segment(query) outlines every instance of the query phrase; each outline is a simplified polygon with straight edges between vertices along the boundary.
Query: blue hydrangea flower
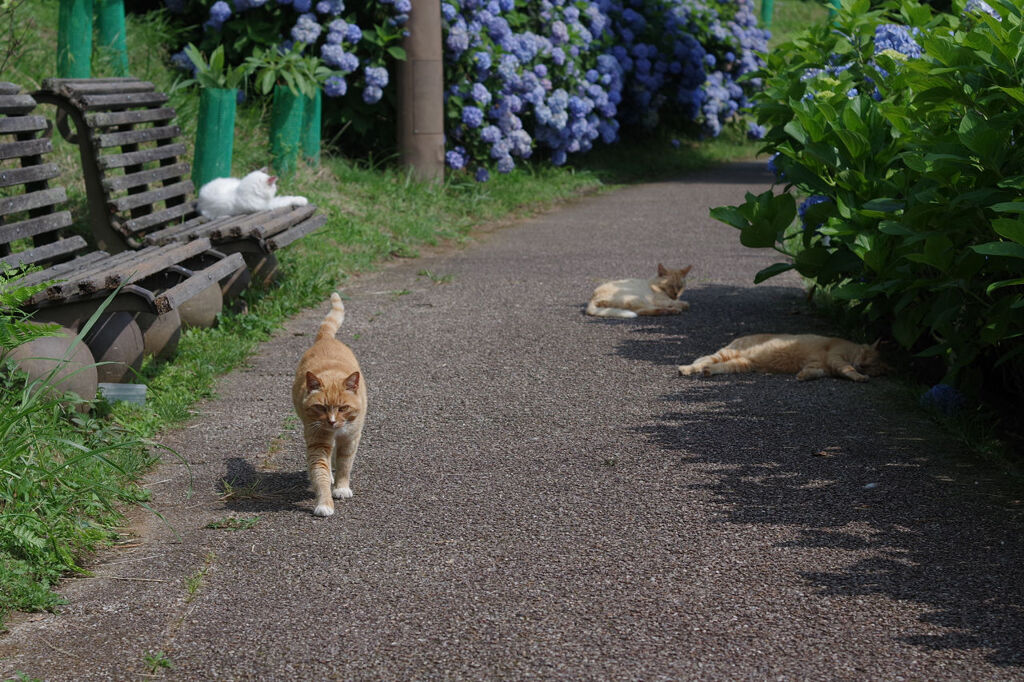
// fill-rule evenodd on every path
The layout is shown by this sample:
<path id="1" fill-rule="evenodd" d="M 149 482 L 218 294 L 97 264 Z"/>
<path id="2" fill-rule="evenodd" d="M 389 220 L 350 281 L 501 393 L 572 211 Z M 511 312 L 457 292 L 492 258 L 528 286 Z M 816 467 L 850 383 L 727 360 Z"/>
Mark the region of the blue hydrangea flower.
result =
<path id="1" fill-rule="evenodd" d="M 481 83 L 475 83 L 472 88 L 472 92 L 471 93 L 474 100 L 481 106 L 485 107 L 491 102 L 492 98 L 490 91 Z"/>
<path id="2" fill-rule="evenodd" d="M 302 13 L 308 13 L 312 6 L 312 0 L 292 0 L 291 3 L 296 11 Z"/>
<path id="3" fill-rule="evenodd" d="M 373 104 L 379 101 L 382 97 L 383 93 L 381 88 L 373 85 L 368 85 L 364 90 L 362 96 L 363 101 L 368 104 Z"/>
<path id="4" fill-rule="evenodd" d="M 486 167 L 477 167 L 474 178 L 476 181 L 481 183 L 489 181 L 490 176 L 489 171 Z"/>
<path id="5" fill-rule="evenodd" d="M 345 95 L 347 91 L 347 83 L 343 76 L 329 76 L 324 83 L 324 92 L 329 97 L 339 97 Z"/>
<path id="6" fill-rule="evenodd" d="M 193 75 L 195 74 L 196 70 L 195 66 L 185 53 L 184 49 L 172 55 L 170 60 L 173 66 L 183 71 L 186 71 Z"/>
<path id="7" fill-rule="evenodd" d="M 316 20 L 314 15 L 310 14 L 301 14 L 291 32 L 291 36 L 294 41 L 307 44 L 312 44 L 316 42 L 322 32 L 322 28 Z"/>
<path id="8" fill-rule="evenodd" d="M 231 16 L 232 12 L 231 7 L 223 0 L 217 0 L 210 8 L 208 21 L 203 26 L 219 30 L 227 19 Z"/>
<path id="9" fill-rule="evenodd" d="M 461 121 L 471 128 L 477 128 L 482 124 L 484 116 L 482 110 L 474 106 L 465 106 L 462 111 Z"/>
<path id="10" fill-rule="evenodd" d="M 378 88 L 383 88 L 389 83 L 389 76 L 386 67 L 376 67 L 368 66 L 364 68 L 365 79 L 368 86 L 374 86 Z"/>
<path id="11" fill-rule="evenodd" d="M 917 58 L 921 56 L 922 50 L 905 26 L 894 24 L 884 24 L 876 27 L 874 39 L 875 55 L 890 49 L 909 58 Z"/>
<path id="12" fill-rule="evenodd" d="M 446 162 L 453 170 L 460 170 L 466 166 L 465 148 L 457 147 L 456 148 L 446 153 Z"/>
<path id="13" fill-rule="evenodd" d="M 966 398 L 960 391 L 949 385 L 941 383 L 934 386 L 921 396 L 920 403 L 923 407 L 934 410 L 946 416 L 952 416 L 961 411 L 966 405 Z"/>
<path id="14" fill-rule="evenodd" d="M 797 212 L 804 230 L 810 229 L 815 230 L 821 227 L 821 222 L 813 226 L 814 227 L 808 225 L 805 219 L 805 215 L 810 208 L 815 205 L 831 201 L 829 197 L 822 195 L 811 195 L 800 204 Z"/>
<path id="15" fill-rule="evenodd" d="M 968 0 L 964 8 L 964 13 L 966 14 L 970 13 L 983 12 L 996 19 L 1001 20 L 1001 16 L 984 0 Z"/>
<path id="16" fill-rule="evenodd" d="M 357 43 L 361 40 L 363 35 L 360 27 L 354 24 L 348 24 L 345 31 L 347 41 L 353 44 Z"/>

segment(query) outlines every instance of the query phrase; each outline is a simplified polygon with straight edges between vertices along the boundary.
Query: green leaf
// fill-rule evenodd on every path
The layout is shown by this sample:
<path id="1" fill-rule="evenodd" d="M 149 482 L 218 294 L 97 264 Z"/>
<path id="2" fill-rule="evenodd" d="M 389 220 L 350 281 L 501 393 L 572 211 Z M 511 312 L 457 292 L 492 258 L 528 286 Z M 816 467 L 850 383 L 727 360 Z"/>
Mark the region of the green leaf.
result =
<path id="1" fill-rule="evenodd" d="M 740 229 L 747 227 L 750 223 L 744 216 L 738 207 L 729 206 L 713 207 L 709 212 L 711 217 L 719 221 Z"/>
<path id="2" fill-rule="evenodd" d="M 984 255 L 991 256 L 1012 257 L 1020 259 L 1024 259 L 1024 246 L 1013 242 L 995 241 L 997 242 L 989 242 L 977 245 L 971 245 L 970 248 L 977 253 Z"/>
<path id="3" fill-rule="evenodd" d="M 983 162 L 991 162 L 1005 147 L 1004 136 L 999 132 L 999 128 L 973 111 L 968 111 L 961 122 L 958 131 L 961 142 L 969 149 L 977 154 Z"/>
<path id="4" fill-rule="evenodd" d="M 1005 218 L 1000 218 L 992 220 L 992 226 L 996 233 L 1019 244 L 1024 244 L 1024 221 Z"/>
<path id="5" fill-rule="evenodd" d="M 828 292 L 832 297 L 842 300 L 848 300 L 861 299 L 865 297 L 869 289 L 869 285 L 865 283 L 855 282 L 852 282 L 835 287 Z"/>
<path id="6" fill-rule="evenodd" d="M 1001 90 L 1019 102 L 1024 104 L 1024 88 L 1016 87 L 1008 87 L 1000 86 L 1000 90 Z"/>
<path id="7" fill-rule="evenodd" d="M 867 201 L 862 206 L 863 210 L 884 213 L 893 213 L 902 210 L 906 204 L 903 201 L 889 198 L 878 198 Z"/>
<path id="8" fill-rule="evenodd" d="M 794 267 L 803 275 L 809 277 L 815 277 L 826 264 L 830 258 L 830 254 L 828 250 L 821 246 L 815 246 L 798 253 L 794 259 Z"/>
<path id="9" fill-rule="evenodd" d="M 795 139 L 802 144 L 806 144 L 809 140 L 806 132 L 799 122 L 796 120 L 791 120 L 784 126 L 783 130 Z"/>
<path id="10" fill-rule="evenodd" d="M 387 52 L 395 59 L 401 61 L 405 61 L 407 57 L 406 51 L 402 47 L 393 45 L 388 47 Z"/>
<path id="11" fill-rule="evenodd" d="M 1013 202 L 1003 202 L 994 204 L 990 207 L 997 212 L 1012 213 L 1024 213 L 1024 202 L 1015 201 Z"/>
<path id="12" fill-rule="evenodd" d="M 740 237 L 740 241 L 742 245 L 752 248 L 769 248 L 775 245 L 779 233 L 774 227 L 772 223 L 766 220 L 761 220 L 752 222 L 746 227 L 741 230 Z"/>
<path id="13" fill-rule="evenodd" d="M 1004 280 L 992 283 L 986 288 L 986 294 L 990 295 L 995 291 L 1002 288 L 1019 285 L 1024 285 L 1024 278 L 1017 278 L 1019 279 Z"/>
<path id="14" fill-rule="evenodd" d="M 760 283 L 772 277 L 792 269 L 796 266 L 786 263 L 776 263 L 761 270 L 755 275 L 754 282 L 756 284 Z"/>

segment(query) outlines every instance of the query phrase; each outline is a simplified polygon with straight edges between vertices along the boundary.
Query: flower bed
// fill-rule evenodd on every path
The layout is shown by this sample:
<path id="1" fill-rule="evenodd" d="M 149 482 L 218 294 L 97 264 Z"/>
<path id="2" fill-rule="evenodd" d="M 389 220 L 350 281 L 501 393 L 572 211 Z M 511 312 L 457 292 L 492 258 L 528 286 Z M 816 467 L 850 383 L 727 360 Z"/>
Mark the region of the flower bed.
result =
<path id="1" fill-rule="evenodd" d="M 559 166 L 572 154 L 585 152 L 599 142 L 614 143 L 624 127 L 647 131 L 660 127 L 697 135 L 718 136 L 724 125 L 739 121 L 760 81 L 739 79 L 759 68 L 768 33 L 757 28 L 752 0 L 656 0 L 639 4 L 608 0 L 543 0 L 534 3 L 523 0 L 455 0 L 442 2 L 446 93 L 447 162 L 451 169 L 471 171 L 478 180 L 486 180 L 492 168 L 504 173 L 537 153 Z M 323 83 L 326 96 L 342 100 L 336 114 L 361 134 L 394 125 L 393 97 L 388 94 L 394 60 L 405 57 L 399 42 L 412 5 L 408 0 L 389 0 L 348 8 L 339 0 L 235 0 L 233 7 L 222 0 L 165 0 L 170 10 L 199 28 L 191 38 L 205 50 L 219 44 L 228 46 L 229 63 L 238 63 L 255 49 L 302 42 L 335 72 Z"/>

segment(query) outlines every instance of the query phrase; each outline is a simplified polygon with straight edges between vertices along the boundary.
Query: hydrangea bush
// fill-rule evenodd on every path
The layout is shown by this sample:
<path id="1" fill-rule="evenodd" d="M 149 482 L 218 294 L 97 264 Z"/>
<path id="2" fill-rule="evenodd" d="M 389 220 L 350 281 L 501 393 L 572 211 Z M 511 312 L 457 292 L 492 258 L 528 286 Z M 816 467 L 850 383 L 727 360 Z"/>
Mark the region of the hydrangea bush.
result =
<path id="1" fill-rule="evenodd" d="M 622 127 L 651 130 L 659 126 L 717 135 L 748 106 L 748 95 L 761 84 L 754 78 L 740 84 L 740 79 L 762 65 L 758 53 L 765 49 L 768 33 L 756 27 L 752 0 L 654 0 L 647 2 L 543 0 L 537 3 L 508 0 L 445 0 L 443 6 L 446 78 L 450 84 L 446 93 L 449 143 L 448 164 L 453 168 L 475 167 L 478 177 L 486 174 L 487 163 L 494 163 L 499 173 L 513 169 L 516 159 L 528 158 L 538 149 L 557 166 L 565 163 L 569 154 L 588 151 L 596 142 L 616 142 Z"/>
<path id="2" fill-rule="evenodd" d="M 713 209 L 713 216 L 739 229 L 742 244 L 774 248 L 789 258 L 758 273 L 757 282 L 792 268 L 857 313 L 886 326 L 902 347 L 945 360 L 947 384 L 976 389 L 992 367 L 1021 362 L 1024 350 L 1024 148 L 1015 143 L 1024 136 L 1024 58 L 1024 21 L 1020 7 L 1007 1 L 989 6 L 978 2 L 959 14 L 938 14 L 913 2 L 887 2 L 873 9 L 869 0 L 858 0 L 839 13 L 833 25 L 811 29 L 774 51 L 763 71 L 764 91 L 754 97 L 759 122 L 767 127 L 765 151 L 772 153 L 782 189 L 748 197 L 742 205 Z M 797 197 L 812 196 L 802 204 L 798 220 Z"/>
<path id="3" fill-rule="evenodd" d="M 231 0 L 230 4 L 224 0 L 165 0 L 168 11 L 190 28 L 183 32 L 184 42 L 194 42 L 205 54 L 222 44 L 225 48 L 229 63 L 239 64 L 259 49 L 290 50 L 297 44 L 308 54 L 317 56 L 334 73 L 324 82 L 323 92 L 328 98 L 341 100 L 346 120 L 360 133 L 367 133 L 381 117 L 376 111 L 390 81 L 388 65 L 405 56 L 400 45 L 412 0 L 383 0 L 372 3 L 351 3 L 349 7 L 341 0 Z M 192 68 L 183 51 L 171 57 L 173 62 L 186 69 Z"/>
<path id="4" fill-rule="evenodd" d="M 446 88 L 447 164 L 454 170 L 465 169 L 484 181 L 492 169 L 505 173 L 535 154 L 560 166 L 570 154 L 586 152 L 599 142 L 614 143 L 623 128 L 648 131 L 660 128 L 715 137 L 730 122 L 739 121 L 760 81 L 749 77 L 762 63 L 758 54 L 766 48 L 767 32 L 757 28 L 753 0 L 441 0 Z M 382 0 L 349 8 L 340 0 L 167 0 L 168 8 L 194 27 L 189 38 L 207 52 L 218 44 L 227 46 L 229 63 L 237 63 L 256 48 L 302 44 L 336 72 L 324 82 L 324 94 L 341 102 L 332 109 L 364 135 L 375 129 L 394 129 L 394 115 L 388 68 L 404 56 L 398 44 L 413 4 L 408 0 Z"/>

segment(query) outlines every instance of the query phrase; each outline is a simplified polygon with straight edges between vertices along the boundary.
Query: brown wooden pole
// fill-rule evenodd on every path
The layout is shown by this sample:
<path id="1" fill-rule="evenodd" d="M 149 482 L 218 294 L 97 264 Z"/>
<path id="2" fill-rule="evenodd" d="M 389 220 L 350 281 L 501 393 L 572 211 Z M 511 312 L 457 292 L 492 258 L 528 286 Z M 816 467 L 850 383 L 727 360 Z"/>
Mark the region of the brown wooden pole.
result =
<path id="1" fill-rule="evenodd" d="M 398 144 L 402 164 L 412 169 L 414 175 L 418 180 L 440 182 L 444 177 L 444 139 L 442 43 L 440 0 L 413 0 L 413 7 L 405 27 L 409 34 L 402 43 L 408 58 L 398 66 Z"/>

